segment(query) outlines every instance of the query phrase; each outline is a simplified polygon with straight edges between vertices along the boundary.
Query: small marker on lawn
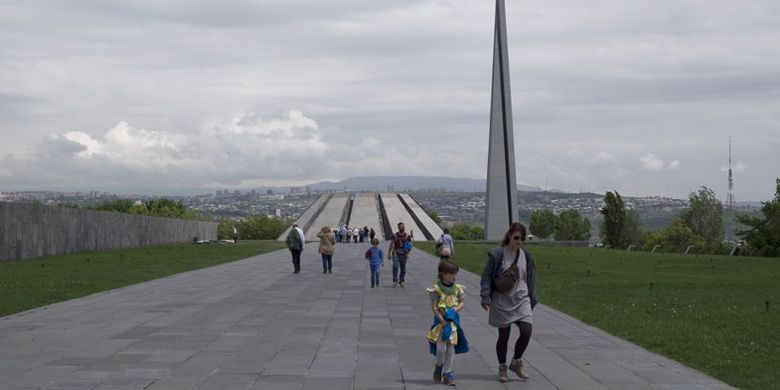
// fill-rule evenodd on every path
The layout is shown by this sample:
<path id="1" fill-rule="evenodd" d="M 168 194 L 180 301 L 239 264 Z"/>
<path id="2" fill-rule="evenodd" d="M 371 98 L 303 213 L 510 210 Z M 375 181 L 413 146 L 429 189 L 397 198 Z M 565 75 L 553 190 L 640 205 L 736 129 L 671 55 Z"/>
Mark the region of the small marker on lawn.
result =
<path id="1" fill-rule="evenodd" d="M 652 290 L 654 285 L 654 283 L 652 282 L 650 282 L 650 290 Z"/>
<path id="2" fill-rule="evenodd" d="M 591 270 L 587 270 L 587 275 L 590 276 L 591 274 Z"/>
<path id="3" fill-rule="evenodd" d="M 769 312 L 770 306 L 770 301 L 765 301 L 766 311 L 767 312 Z"/>
<path id="4" fill-rule="evenodd" d="M 550 263 L 547 263 L 547 269 L 550 269 L 551 267 Z"/>

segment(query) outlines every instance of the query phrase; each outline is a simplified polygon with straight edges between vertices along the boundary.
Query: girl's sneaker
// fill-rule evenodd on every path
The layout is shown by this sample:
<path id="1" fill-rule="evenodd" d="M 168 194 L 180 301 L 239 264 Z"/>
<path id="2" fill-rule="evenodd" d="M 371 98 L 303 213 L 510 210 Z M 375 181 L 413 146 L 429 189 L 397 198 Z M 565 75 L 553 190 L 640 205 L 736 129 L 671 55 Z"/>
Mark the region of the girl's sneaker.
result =
<path id="1" fill-rule="evenodd" d="M 433 380 L 436 382 L 441 382 L 442 378 L 443 378 L 442 373 L 443 366 L 441 365 L 436 365 L 435 368 L 433 375 Z"/>
<path id="2" fill-rule="evenodd" d="M 448 372 L 443 375 L 443 380 L 444 384 L 451 386 L 455 386 L 455 384 L 453 372 Z"/>

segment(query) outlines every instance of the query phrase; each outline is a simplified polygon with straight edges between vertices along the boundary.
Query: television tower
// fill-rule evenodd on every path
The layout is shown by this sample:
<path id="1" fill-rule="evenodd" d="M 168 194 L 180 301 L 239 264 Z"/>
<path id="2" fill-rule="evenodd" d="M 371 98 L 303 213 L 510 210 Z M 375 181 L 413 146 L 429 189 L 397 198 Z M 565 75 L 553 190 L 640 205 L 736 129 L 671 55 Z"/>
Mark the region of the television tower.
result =
<path id="1" fill-rule="evenodd" d="M 731 137 L 729 137 L 729 157 L 728 180 L 728 192 L 726 201 L 726 205 L 728 209 L 734 209 L 736 205 L 736 201 L 733 192 L 733 182 L 732 167 L 731 144 Z"/>

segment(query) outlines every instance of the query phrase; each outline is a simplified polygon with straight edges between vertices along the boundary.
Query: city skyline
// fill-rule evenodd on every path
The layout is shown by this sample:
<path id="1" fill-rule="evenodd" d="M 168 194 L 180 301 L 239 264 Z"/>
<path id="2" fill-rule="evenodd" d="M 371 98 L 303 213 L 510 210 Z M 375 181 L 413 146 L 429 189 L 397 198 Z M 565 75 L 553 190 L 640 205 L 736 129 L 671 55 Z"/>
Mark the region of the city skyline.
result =
<path id="1" fill-rule="evenodd" d="M 0 110 L 0 191 L 93 190 L 121 193 L 170 194 L 307 184 L 356 176 L 448 176 L 484 179 L 487 159 L 494 2 L 485 0 L 440 1 L 262 2 L 212 6 L 182 2 L 150 3 L 126 2 L 77 7 L 56 2 L 18 3 L 0 1 Z M 780 61 L 778 7 L 769 1 L 727 2 L 611 2 L 551 4 L 533 1 L 507 4 L 518 183 L 570 191 L 618 191 L 627 195 L 658 195 L 683 198 L 703 184 L 725 202 L 728 188 L 728 136 L 732 136 L 734 193 L 738 201 L 766 201 L 773 196 L 780 158 Z"/>

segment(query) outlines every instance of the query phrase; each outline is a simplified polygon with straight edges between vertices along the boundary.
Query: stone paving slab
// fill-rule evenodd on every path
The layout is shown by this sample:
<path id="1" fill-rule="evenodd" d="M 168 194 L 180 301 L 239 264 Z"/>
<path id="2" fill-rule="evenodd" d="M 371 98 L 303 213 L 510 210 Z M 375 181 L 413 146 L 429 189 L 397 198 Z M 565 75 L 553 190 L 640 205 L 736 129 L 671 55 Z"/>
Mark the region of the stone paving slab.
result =
<path id="1" fill-rule="evenodd" d="M 406 288 L 392 288 L 389 263 L 382 271 L 381 288 L 368 287 L 368 268 L 362 257 L 366 245 L 337 245 L 332 274 L 321 274 L 320 256 L 309 247 L 302 256 L 302 273 L 294 275 L 288 251 L 279 251 L 223 265 L 182 274 L 0 318 L 0 389 L 341 389 L 420 389 L 443 388 L 430 380 L 435 359 L 428 353 L 424 335 L 433 317 L 424 288 L 433 283 L 438 259 L 416 250 L 409 258 Z M 496 381 L 495 330 L 487 325 L 487 314 L 479 307 L 479 277 L 464 271 L 458 277 L 467 289 L 466 305 L 461 317 L 472 351 L 455 357 L 456 378 L 460 389 L 731 389 L 728 385 L 589 326 L 540 304 L 534 312 L 534 335 L 525 357 L 531 378 L 527 383 L 514 378 L 504 385 Z"/>

